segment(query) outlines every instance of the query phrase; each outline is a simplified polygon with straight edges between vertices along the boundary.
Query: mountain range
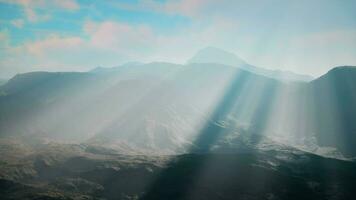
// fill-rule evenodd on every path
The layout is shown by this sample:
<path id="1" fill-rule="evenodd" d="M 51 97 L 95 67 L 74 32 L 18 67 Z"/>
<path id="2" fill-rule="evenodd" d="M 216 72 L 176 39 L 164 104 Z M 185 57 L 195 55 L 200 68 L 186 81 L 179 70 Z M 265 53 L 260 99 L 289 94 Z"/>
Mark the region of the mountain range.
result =
<path id="1" fill-rule="evenodd" d="M 250 65 L 233 54 L 210 46 L 200 51 L 184 65 L 160 62 L 146 63 L 130 63 L 112 68 L 99 68 L 86 72 L 33 72 L 16 75 L 0 87 L 0 151 L 4 158 L 0 166 L 0 183 L 2 187 L 0 197 L 38 199 L 95 198 L 118 199 L 233 199 L 237 197 L 244 199 L 346 199 L 354 195 L 352 187 L 356 179 L 354 158 L 356 154 L 356 94 L 356 67 L 348 66 L 336 67 L 317 79 L 284 71 L 273 71 Z M 325 179 L 325 173 L 334 178 Z"/>
<path id="2" fill-rule="evenodd" d="M 297 143 L 314 140 L 317 146 L 335 148 L 348 158 L 356 155 L 354 131 L 356 126 L 351 122 L 355 119 L 356 109 L 354 92 L 356 71 L 354 67 L 338 67 L 320 77 L 309 82 L 273 78 L 254 73 L 242 67 L 216 63 L 219 59 L 231 58 L 226 60 L 235 62 L 238 58 L 232 59 L 233 55 L 214 48 L 209 48 L 198 52 L 185 66 L 167 63 L 131 63 L 114 68 L 104 68 L 82 73 L 72 72 L 34 72 L 16 75 L 0 88 L 1 94 L 0 100 L 1 114 L 0 123 L 1 135 L 15 135 L 44 134 L 54 139 L 84 142 L 100 141 L 106 143 L 105 138 L 115 145 L 128 145 L 144 151 L 160 151 L 166 153 L 182 153 L 187 147 L 192 145 L 192 140 L 199 135 L 199 130 L 211 123 L 222 123 L 222 128 L 232 132 L 237 129 L 275 138 L 282 134 L 286 141 Z M 201 59 L 214 52 L 205 62 Z M 216 62 L 211 59 L 217 54 Z"/>

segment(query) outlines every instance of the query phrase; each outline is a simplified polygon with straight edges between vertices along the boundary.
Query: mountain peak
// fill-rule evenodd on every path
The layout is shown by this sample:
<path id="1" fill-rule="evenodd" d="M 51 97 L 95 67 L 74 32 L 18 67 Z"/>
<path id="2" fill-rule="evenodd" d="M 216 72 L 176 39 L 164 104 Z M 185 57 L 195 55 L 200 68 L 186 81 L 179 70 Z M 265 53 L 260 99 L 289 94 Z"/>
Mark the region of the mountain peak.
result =
<path id="1" fill-rule="evenodd" d="M 188 60 L 187 64 L 198 63 L 209 63 L 220 64 L 237 67 L 241 69 L 246 70 L 250 72 L 268 77 L 280 80 L 291 81 L 309 81 L 313 79 L 312 77 L 305 75 L 296 74 L 288 71 L 274 70 L 266 69 L 259 67 L 254 66 L 247 63 L 236 55 L 230 52 L 214 47 L 210 46 L 200 50 L 190 59 Z"/>
<path id="2" fill-rule="evenodd" d="M 240 66 L 244 64 L 246 64 L 243 60 L 236 55 L 232 53 L 215 47 L 209 46 L 198 51 L 192 58 L 188 60 L 188 63 L 218 63 L 233 66 Z"/>

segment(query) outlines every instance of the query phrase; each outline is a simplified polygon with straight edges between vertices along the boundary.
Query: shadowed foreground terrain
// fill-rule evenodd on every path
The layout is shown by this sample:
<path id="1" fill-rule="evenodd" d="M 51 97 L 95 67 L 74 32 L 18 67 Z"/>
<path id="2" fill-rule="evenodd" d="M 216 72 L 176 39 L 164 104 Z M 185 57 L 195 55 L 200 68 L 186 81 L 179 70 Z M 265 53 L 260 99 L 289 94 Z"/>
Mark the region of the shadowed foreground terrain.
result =
<path id="1" fill-rule="evenodd" d="M 237 199 L 351 199 L 355 195 L 354 186 L 356 182 L 356 164 L 351 161 L 346 161 L 324 158 L 284 146 L 270 147 L 266 143 L 257 147 L 254 143 L 244 144 L 242 140 L 239 149 L 234 149 L 235 153 L 229 153 L 229 149 L 217 149 L 213 152 L 208 153 L 195 153 L 176 156 L 133 156 L 117 154 L 109 149 L 102 149 L 86 145 L 57 144 L 53 143 L 46 144 L 26 145 L 16 139 L 1 141 L 2 160 L 0 164 L 0 199 Z"/>

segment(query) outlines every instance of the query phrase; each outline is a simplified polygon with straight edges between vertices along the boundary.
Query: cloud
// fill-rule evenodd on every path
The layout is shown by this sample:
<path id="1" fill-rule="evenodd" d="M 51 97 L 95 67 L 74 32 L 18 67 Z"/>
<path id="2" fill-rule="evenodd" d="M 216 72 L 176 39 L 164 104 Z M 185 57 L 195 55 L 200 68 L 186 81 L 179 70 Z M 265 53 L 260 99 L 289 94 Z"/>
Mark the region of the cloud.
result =
<path id="1" fill-rule="evenodd" d="M 22 19 L 14 19 L 16 20 L 11 20 L 10 23 L 14 26 L 18 28 L 22 28 L 24 24 L 24 20 Z"/>
<path id="2" fill-rule="evenodd" d="M 80 6 L 76 1 L 77 0 L 49 0 L 51 1 L 45 0 L 1 0 L 0 2 L 11 4 L 15 4 L 23 7 L 30 8 L 34 8 L 32 9 L 39 8 L 44 9 L 48 8 L 52 9 L 56 8 L 58 9 L 73 10 L 77 10 L 81 7 Z"/>
<path id="3" fill-rule="evenodd" d="M 27 20 L 28 21 L 33 23 L 36 22 L 46 21 L 50 19 L 52 17 L 48 14 L 39 14 L 35 11 L 36 10 L 30 7 L 24 7 L 24 12 L 26 16 Z"/>
<path id="4" fill-rule="evenodd" d="M 53 5 L 58 6 L 61 8 L 68 10 L 77 10 L 81 7 L 80 6 L 75 0 L 55 0 L 51 3 L 53 3 Z"/>
<path id="5" fill-rule="evenodd" d="M 2 30 L 0 32 L 0 49 L 6 49 L 9 45 L 10 40 L 9 35 L 9 31 L 6 29 Z"/>
<path id="6" fill-rule="evenodd" d="M 128 55 L 131 54 L 139 54 L 143 50 L 148 51 L 154 40 L 154 36 L 151 29 L 147 26 L 141 25 L 130 25 L 125 23 L 112 21 L 97 22 L 87 21 L 84 25 L 83 29 L 85 33 L 89 36 L 90 40 L 90 45 L 97 48 L 105 49 L 109 49 L 115 51 L 123 52 Z"/>
<path id="7" fill-rule="evenodd" d="M 31 55 L 39 57 L 44 56 L 52 52 L 53 51 L 63 51 L 63 52 L 78 48 L 82 48 L 84 41 L 79 37 L 60 37 L 56 35 L 52 35 L 47 38 L 46 39 L 33 42 L 29 42 L 22 46 L 26 52 L 27 52 Z"/>
<path id="8" fill-rule="evenodd" d="M 331 31 L 315 33 L 309 34 L 302 37 L 297 38 L 294 42 L 296 45 L 313 44 L 313 46 L 324 47 L 322 48 L 332 45 L 338 46 L 339 45 L 343 47 L 348 46 L 352 47 L 352 46 L 356 45 L 356 30 L 334 30 L 336 31 Z"/>
<path id="9" fill-rule="evenodd" d="M 77 56 L 83 43 L 81 38 L 75 37 L 71 37 L 63 38 L 56 35 L 52 35 L 42 40 L 27 42 L 21 45 L 14 46 L 10 46 L 8 41 L 6 46 L 2 47 L 1 53 L 3 57 L 0 61 L 0 71 L 2 72 L 2 76 L 10 77 L 17 73 L 21 73 L 31 71 L 43 70 L 50 71 L 55 71 L 70 70 L 73 66 L 70 60 Z M 10 37 L 5 38 L 9 41 Z"/>
<path id="10" fill-rule="evenodd" d="M 131 24 L 119 21 L 110 20 L 106 21 L 85 21 L 82 26 L 82 32 L 61 35 L 55 32 L 39 39 L 25 42 L 16 46 L 10 46 L 8 41 L 5 48 L 0 49 L 2 56 L 0 63 L 1 71 L 13 75 L 17 73 L 35 70 L 58 71 L 72 70 L 77 71 L 84 71 L 97 66 L 114 66 L 127 61 L 140 61 L 144 62 L 157 61 L 164 61 L 178 63 L 185 63 L 196 51 L 207 46 L 216 46 L 235 53 L 248 62 L 255 65 L 275 69 L 286 69 L 301 73 L 319 75 L 327 71 L 331 67 L 346 64 L 356 64 L 355 51 L 355 30 L 329 31 L 314 33 L 308 33 L 288 36 L 274 35 L 267 35 L 263 37 L 242 31 L 238 20 L 215 16 L 208 21 L 195 21 L 189 26 L 182 26 L 173 31 L 163 32 L 144 24 Z M 0 36 L 10 40 L 8 31 Z"/>
<path id="11" fill-rule="evenodd" d="M 6 41 L 0 50 L 3 58 L 0 61 L 0 70 L 4 76 L 13 76 L 14 74 L 37 70 L 54 71 L 85 71 L 98 66 L 113 66 L 128 61 L 143 58 L 150 52 L 150 47 L 154 46 L 156 39 L 149 27 L 141 25 L 131 25 L 124 23 L 112 21 L 97 22 L 87 21 L 83 26 L 83 33 L 76 36 L 62 36 L 58 34 L 51 34 L 44 38 L 26 42 L 12 47 L 9 42 L 11 39 L 8 31 L 3 31 L 0 36 L 1 41 Z"/>
<path id="12" fill-rule="evenodd" d="M 350 30 L 342 30 L 326 31 L 314 33 L 307 33 L 288 37 L 284 37 L 273 39 L 267 42 L 265 40 L 262 47 L 260 46 L 258 51 L 253 51 L 249 52 L 248 59 L 254 61 L 255 64 L 265 67 L 284 69 L 302 73 L 306 73 L 315 76 L 319 76 L 326 72 L 333 67 L 345 65 L 356 65 L 356 32 L 355 28 Z"/>
<path id="13" fill-rule="evenodd" d="M 185 16 L 192 17 L 198 14 L 201 9 L 205 6 L 209 5 L 213 1 L 209 0 L 177 0 L 165 1 L 145 0 L 140 0 L 134 3 L 116 2 L 112 3 L 117 7 L 121 9 L 123 9 L 135 11 L 149 11 L 163 13 L 171 15 L 181 15 Z"/>
<path id="14" fill-rule="evenodd" d="M 184 16 L 193 17 L 201 16 L 201 14 L 205 12 L 208 8 L 210 8 L 214 6 L 214 4 L 220 4 L 224 2 L 226 0 L 220 0 L 219 2 L 211 0 L 175 0 L 171 1 L 166 1 L 163 6 L 163 11 L 166 13 L 172 13 L 179 14 Z"/>
<path id="15" fill-rule="evenodd" d="M 10 4 L 14 4 L 19 6 L 22 8 L 23 12 L 26 17 L 27 21 L 34 23 L 35 22 L 45 21 L 51 19 L 50 10 L 57 9 L 65 10 L 70 11 L 75 11 L 79 9 L 80 9 L 80 5 L 75 1 L 77 0 L 53 0 L 49 1 L 45 0 L 0 0 L 0 2 Z"/>
<path id="16" fill-rule="evenodd" d="M 85 52 L 87 49 L 98 52 L 110 52 L 124 55 L 127 57 L 136 57 L 143 56 L 145 52 L 148 52 L 150 47 L 155 39 L 151 30 L 149 27 L 138 25 L 134 26 L 124 23 L 111 21 L 97 22 L 87 21 L 83 26 L 83 32 L 86 38 L 77 36 L 68 36 L 62 37 L 56 34 L 49 35 L 45 39 L 29 42 L 27 42 L 21 46 L 26 52 L 26 54 L 37 57 L 42 57 L 43 59 L 50 54 L 73 54 L 73 52 Z"/>
<path id="17" fill-rule="evenodd" d="M 204 47 L 204 44 L 216 37 L 214 29 L 198 27 L 193 29 L 183 29 L 174 34 L 162 34 L 158 32 L 154 32 L 149 26 L 139 24 L 135 25 L 125 23 L 117 21 L 104 21 L 100 22 L 90 21 L 86 21 L 82 27 L 82 33 L 75 36 L 63 36 L 56 34 L 51 34 L 44 38 L 25 42 L 15 46 L 8 45 L 0 51 L 4 59 L 0 60 L 1 72 L 13 75 L 16 73 L 38 70 L 54 71 L 75 70 L 84 71 L 97 66 L 110 66 L 117 65 L 124 62 L 136 60 L 141 61 L 154 61 L 159 60 L 175 62 L 184 60 L 199 48 Z M 10 42 L 9 34 L 5 32 L 2 37 Z"/>
<path id="18" fill-rule="evenodd" d="M 292 40 L 290 45 L 292 49 L 290 51 L 291 55 L 293 55 L 294 60 L 302 60 L 304 64 L 303 66 L 298 66 L 299 70 L 308 72 L 316 75 L 320 75 L 320 72 L 325 72 L 333 67 L 344 65 L 356 65 L 356 29 L 350 30 L 338 30 L 307 34 L 296 38 Z M 293 66 L 291 62 L 289 66 Z"/>

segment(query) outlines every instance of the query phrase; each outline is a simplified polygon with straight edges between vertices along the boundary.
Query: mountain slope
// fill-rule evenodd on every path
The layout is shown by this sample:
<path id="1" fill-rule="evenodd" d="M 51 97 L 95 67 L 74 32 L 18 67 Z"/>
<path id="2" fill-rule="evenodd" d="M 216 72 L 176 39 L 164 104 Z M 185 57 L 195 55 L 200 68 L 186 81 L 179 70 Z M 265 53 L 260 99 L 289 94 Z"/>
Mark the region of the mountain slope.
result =
<path id="1" fill-rule="evenodd" d="M 192 148 L 207 151 L 221 138 L 242 134 L 254 134 L 266 136 L 280 142 L 322 155 L 338 155 L 338 151 L 348 157 L 356 156 L 353 120 L 356 116 L 354 91 L 355 69 L 344 67 L 333 70 L 324 76 L 309 83 L 301 82 L 286 83 L 231 66 L 211 63 L 198 63 L 181 66 L 165 63 L 151 63 L 147 64 L 119 67 L 108 71 L 80 73 L 58 73 L 38 72 L 19 75 L 0 88 L 4 95 L 0 97 L 0 131 L 2 136 L 25 135 L 38 135 L 51 140 L 83 142 L 107 146 L 127 152 L 135 152 L 155 154 L 172 154 L 189 152 Z"/>
<path id="2" fill-rule="evenodd" d="M 355 102 L 356 69 L 352 67 L 338 67 L 312 82 L 284 82 L 231 66 L 213 63 L 194 63 L 187 65 L 175 65 L 167 63 L 150 63 L 82 73 L 59 73 L 37 72 L 18 75 L 0 88 L 4 95 L 0 96 L 0 199 L 225 199 L 351 199 L 355 196 L 356 164 L 351 158 L 356 156 L 354 126 L 353 121 L 356 117 Z"/>
<path id="3" fill-rule="evenodd" d="M 225 120 L 226 115 L 232 105 L 226 107 L 220 107 L 221 101 L 228 101 L 233 104 L 235 100 L 231 98 L 239 98 L 242 105 L 250 97 L 247 86 L 242 87 L 245 83 L 252 87 L 260 88 L 264 85 L 279 85 L 275 80 L 256 75 L 236 68 L 217 64 L 194 64 L 183 67 L 173 68 L 169 65 L 148 64 L 135 69 L 119 70 L 115 73 L 49 73 L 27 74 L 16 77 L 1 89 L 8 94 L 0 98 L 0 103 L 2 111 L 0 124 L 2 135 L 20 135 L 43 134 L 50 138 L 59 140 L 100 142 L 110 144 L 114 146 L 129 145 L 133 148 L 168 153 L 174 153 L 178 150 L 183 151 L 192 143 L 192 139 L 198 134 L 201 127 L 211 122 L 210 116 L 214 109 L 220 110 L 222 116 L 212 121 Z M 236 94 L 230 97 L 229 90 L 234 89 Z M 153 76 L 147 76 L 148 72 Z"/>
<path id="4" fill-rule="evenodd" d="M 325 145 L 331 145 L 336 146 L 348 155 L 356 155 L 356 124 L 354 123 L 356 118 L 356 95 L 354 91 L 356 91 L 356 67 L 346 66 L 344 67 L 338 67 L 331 70 L 328 73 L 313 81 L 310 88 L 314 103 L 314 108 L 313 110 L 315 118 L 313 130 L 316 134 L 320 144 Z"/>

